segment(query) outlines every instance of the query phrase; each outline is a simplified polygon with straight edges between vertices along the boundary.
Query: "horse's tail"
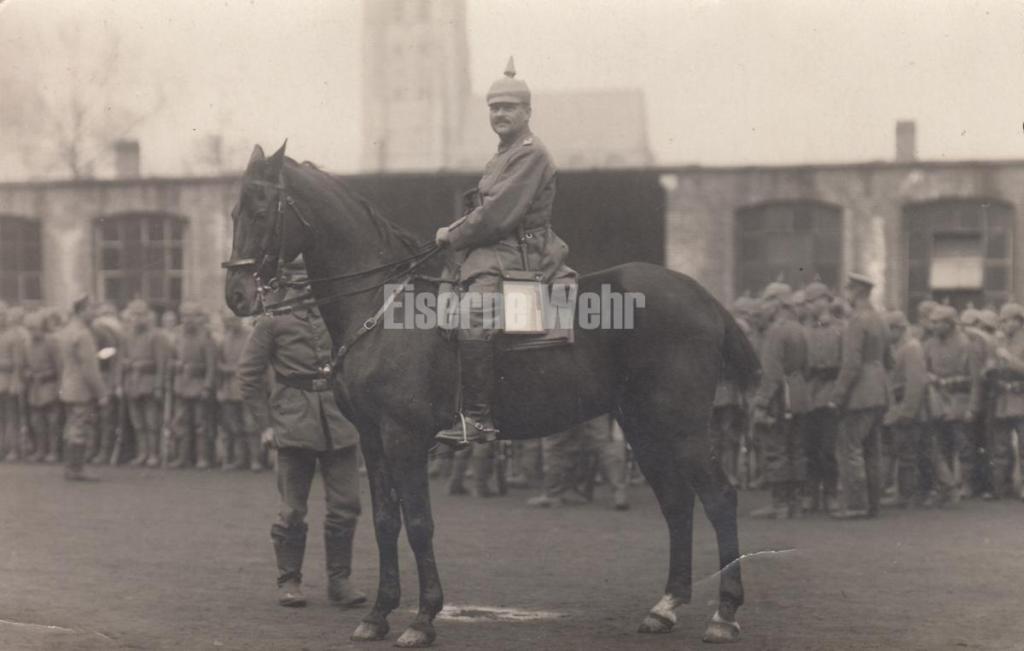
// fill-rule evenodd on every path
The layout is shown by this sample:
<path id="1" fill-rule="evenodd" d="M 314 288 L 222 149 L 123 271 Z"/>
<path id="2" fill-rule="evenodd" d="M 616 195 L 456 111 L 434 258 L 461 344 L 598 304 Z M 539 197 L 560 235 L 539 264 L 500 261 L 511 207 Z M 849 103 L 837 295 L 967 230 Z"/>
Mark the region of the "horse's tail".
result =
<path id="1" fill-rule="evenodd" d="M 724 335 L 722 351 L 723 367 L 723 379 L 729 380 L 736 384 L 740 389 L 745 391 L 755 388 L 759 381 L 761 368 L 757 353 L 750 341 L 732 315 L 719 302 L 718 306 L 722 315 L 722 320 L 724 327 Z"/>

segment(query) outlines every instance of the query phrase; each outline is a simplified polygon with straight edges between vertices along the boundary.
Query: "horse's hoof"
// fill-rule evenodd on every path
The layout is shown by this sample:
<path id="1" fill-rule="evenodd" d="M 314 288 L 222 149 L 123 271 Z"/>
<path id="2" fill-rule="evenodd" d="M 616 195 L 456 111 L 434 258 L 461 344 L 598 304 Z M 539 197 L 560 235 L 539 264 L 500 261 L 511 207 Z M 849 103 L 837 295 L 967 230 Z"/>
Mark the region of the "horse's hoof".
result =
<path id="1" fill-rule="evenodd" d="M 351 636 L 351 640 L 356 641 L 376 641 L 385 639 L 389 631 L 389 627 L 386 622 L 378 623 L 363 621 L 357 627 Z"/>
<path id="2" fill-rule="evenodd" d="M 638 633 L 649 634 L 661 634 L 668 633 L 673 629 L 675 622 L 661 615 L 651 612 L 644 619 L 638 629 Z"/>
<path id="3" fill-rule="evenodd" d="M 432 628 L 425 630 L 420 630 L 416 628 L 410 627 L 403 632 L 394 645 L 403 648 L 419 648 L 431 646 L 436 638 L 436 634 Z"/>
<path id="4" fill-rule="evenodd" d="M 706 630 L 703 637 L 703 641 L 707 643 L 727 643 L 739 641 L 740 637 L 740 625 L 735 621 L 730 621 L 723 618 L 716 612 Z"/>

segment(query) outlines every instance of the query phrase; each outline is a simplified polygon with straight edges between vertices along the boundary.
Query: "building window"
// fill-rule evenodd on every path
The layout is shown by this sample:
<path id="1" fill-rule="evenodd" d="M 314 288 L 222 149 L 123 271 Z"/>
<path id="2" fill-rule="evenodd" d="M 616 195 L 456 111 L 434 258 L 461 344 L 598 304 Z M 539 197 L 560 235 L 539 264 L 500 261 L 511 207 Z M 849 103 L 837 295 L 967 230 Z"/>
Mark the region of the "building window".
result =
<path id="1" fill-rule="evenodd" d="M 140 213 L 101 217 L 97 220 L 94 229 L 98 291 L 100 298 L 122 307 L 135 298 L 140 298 L 160 309 L 175 308 L 181 302 L 183 293 L 185 219 L 177 216 L 155 213 Z"/>
<path id="2" fill-rule="evenodd" d="M 961 309 L 970 305 L 977 307 L 995 306 L 1009 300 L 1012 290 L 1012 227 L 1015 214 L 1012 206 L 1003 202 L 980 199 L 949 199 L 908 205 L 904 210 L 904 234 L 906 250 L 907 308 L 911 312 L 919 302 L 928 298 L 948 302 Z"/>
<path id="3" fill-rule="evenodd" d="M 0 298 L 10 303 L 23 303 L 34 304 L 42 301 L 42 259 L 41 230 L 39 222 L 33 219 L 16 216 L 0 215 Z"/>
<path id="4" fill-rule="evenodd" d="M 735 228 L 736 254 L 735 287 L 737 295 L 745 293 L 756 295 L 770 282 L 779 279 L 797 288 L 817 279 L 832 287 L 838 286 L 842 253 L 841 211 L 837 206 L 813 201 L 791 202 L 777 202 L 744 208 L 737 211 Z"/>

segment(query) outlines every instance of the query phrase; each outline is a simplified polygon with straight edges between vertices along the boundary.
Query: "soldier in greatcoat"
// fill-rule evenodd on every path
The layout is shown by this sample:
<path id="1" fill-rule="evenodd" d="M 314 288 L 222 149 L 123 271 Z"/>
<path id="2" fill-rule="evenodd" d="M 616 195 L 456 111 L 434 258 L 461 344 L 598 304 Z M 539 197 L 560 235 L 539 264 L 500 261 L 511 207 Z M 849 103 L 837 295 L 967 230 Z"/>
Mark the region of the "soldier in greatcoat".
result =
<path id="1" fill-rule="evenodd" d="M 753 400 L 754 413 L 753 418 L 761 444 L 764 482 L 771 487 L 772 504 L 751 514 L 755 517 L 791 518 L 800 516 L 801 510 L 800 489 L 806 478 L 806 463 L 802 430 L 804 417 L 810 408 L 810 396 L 807 389 L 805 377 L 807 366 L 807 342 L 803 327 L 799 324 L 796 306 L 791 297 L 792 291 L 788 285 L 776 282 L 768 285 L 762 298 L 764 312 L 772 319 L 761 348 L 762 379 Z"/>
<path id="2" fill-rule="evenodd" d="M 457 447 L 466 446 L 470 442 L 494 439 L 497 432 L 491 411 L 495 382 L 492 339 L 499 325 L 488 320 L 487 297 L 499 295 L 502 273 L 517 271 L 532 271 L 544 283 L 569 279 L 576 274 L 564 264 L 569 248 L 553 231 L 550 224 L 556 188 L 554 164 L 546 148 L 530 129 L 531 95 L 526 83 L 516 78 L 511 59 L 504 77 L 493 83 L 487 94 L 491 126 L 500 139 L 498 151 L 488 163 L 465 215 L 448 226 L 438 229 L 435 239 L 438 245 L 450 247 L 452 252 L 444 277 L 463 290 L 466 322 L 459 323 L 458 340 L 462 390 L 463 418 L 455 418 L 451 427 L 438 433 L 437 440 Z"/>
<path id="3" fill-rule="evenodd" d="M 182 327 L 176 341 L 171 360 L 173 371 L 173 417 L 172 430 L 179 449 L 177 458 L 169 465 L 174 469 L 190 466 L 194 444 L 197 470 L 210 468 L 211 436 L 209 425 L 209 400 L 215 395 L 217 371 L 217 352 L 215 343 L 205 326 L 202 312 L 197 304 L 189 301 L 181 305 Z"/>
<path id="4" fill-rule="evenodd" d="M 835 518 L 876 517 L 879 511 L 882 487 L 881 448 L 881 424 L 888 401 L 887 377 L 885 363 L 891 360 L 888 329 L 882 317 L 871 304 L 870 297 L 874 283 L 869 277 L 858 273 L 850 273 L 846 288 L 852 311 L 843 332 L 841 365 L 829 405 L 840 412 L 840 420 L 837 447 L 837 456 L 845 503 L 843 510 L 832 513 Z"/>
<path id="5" fill-rule="evenodd" d="M 808 465 L 804 504 L 805 510 L 818 511 L 823 501 L 827 511 L 837 510 L 838 468 L 836 454 L 836 444 L 838 428 L 838 412 L 828 407 L 841 364 L 842 337 L 843 323 L 831 314 L 832 296 L 827 286 L 815 280 L 804 289 L 809 315 L 805 326 L 808 348 L 807 383 L 811 398 L 811 409 L 806 417 L 804 429 L 804 443 Z"/>
<path id="6" fill-rule="evenodd" d="M 904 313 L 894 310 L 886 315 L 893 355 L 893 367 L 890 372 L 890 404 L 883 422 L 892 432 L 894 455 L 897 461 L 897 505 L 903 507 L 913 503 L 923 505 L 927 502 L 930 487 L 928 467 L 930 460 L 929 440 L 925 430 L 926 423 L 925 394 L 928 384 L 927 367 L 921 342 L 910 333 L 910 325 Z"/>
<path id="7" fill-rule="evenodd" d="M 127 306 L 126 315 L 129 319 L 121 353 L 119 386 L 122 399 L 126 401 L 127 413 L 135 434 L 136 454 L 131 465 L 155 467 L 160 465 L 160 439 L 161 415 L 165 389 L 164 382 L 166 373 L 167 351 L 155 326 L 155 315 L 143 300 L 134 300 Z"/>
<path id="8" fill-rule="evenodd" d="M 932 459 L 942 504 L 957 502 L 960 498 L 963 478 L 970 477 L 974 459 L 968 435 L 968 423 L 973 422 L 980 399 L 980 371 L 977 357 L 966 335 L 957 328 L 957 312 L 952 306 L 940 305 L 931 311 L 932 334 L 923 344 L 929 375 L 928 402 L 930 435 L 934 437 Z"/>
<path id="9" fill-rule="evenodd" d="M 93 316 L 93 308 L 89 296 L 82 296 L 74 302 L 72 315 L 67 324 L 58 335 L 60 377 L 59 396 L 65 409 L 64 452 L 66 466 L 65 479 L 75 481 L 95 479 L 84 471 L 86 447 L 96 436 L 98 409 L 107 405 L 109 401 L 109 391 L 100 374 L 97 345 L 89 326 Z"/>
<path id="10" fill-rule="evenodd" d="M 60 407 L 58 397 L 59 365 L 59 349 L 54 337 L 46 332 L 43 313 L 36 312 L 26 316 L 25 325 L 29 333 L 29 341 L 26 351 L 23 373 L 28 421 L 35 445 L 34 461 L 55 463 L 58 459 L 60 428 Z"/>
<path id="11" fill-rule="evenodd" d="M 1015 430 L 1019 440 L 1024 432 L 1024 307 L 1016 303 L 1006 303 L 1000 310 L 1000 326 L 1005 338 L 996 349 L 996 362 L 989 374 L 994 395 L 993 421 L 989 432 L 988 449 L 993 498 L 1010 497 L 1013 489 L 1013 475 L 1021 471 L 1021 460 L 1024 456 L 1024 444 L 1018 458 L 1014 456 L 1013 437 Z"/>
<path id="12" fill-rule="evenodd" d="M 258 460 L 260 450 L 259 435 L 251 411 L 244 401 L 238 376 L 238 363 L 253 330 L 229 310 L 222 312 L 223 336 L 218 346 L 218 379 L 217 398 L 219 405 L 219 417 L 224 439 L 222 447 L 226 458 L 233 458 L 233 463 L 224 465 L 225 469 L 251 469 L 255 471 L 262 469 Z"/>
<path id="13" fill-rule="evenodd" d="M 994 416 L 994 386 L 988 371 L 996 366 L 999 343 L 999 315 L 988 309 L 974 310 L 972 322 L 968 323 L 967 314 L 973 310 L 967 309 L 961 316 L 961 329 L 968 340 L 975 360 L 975 367 L 978 374 L 978 387 L 977 408 L 974 414 L 974 420 L 966 424 L 967 445 L 970 449 L 966 455 L 974 459 L 972 473 L 964 478 L 964 495 L 980 495 L 988 500 L 992 498 L 988 443 Z"/>
<path id="14" fill-rule="evenodd" d="M 23 390 L 20 372 L 24 362 L 24 338 L 19 330 L 10 319 L 10 308 L 0 300 L 0 460 L 17 461 L 22 458 L 22 434 L 21 430 L 22 418 L 19 398 Z"/>
<path id="15" fill-rule="evenodd" d="M 277 482 L 281 503 L 278 519 L 270 528 L 278 567 L 278 602 L 285 607 L 304 606 L 306 601 L 301 589 L 303 563 L 308 527 L 306 520 L 308 496 L 318 463 L 326 496 L 324 531 L 329 601 L 346 608 L 366 602 L 365 595 L 350 585 L 353 537 L 360 512 L 357 430 L 341 413 L 331 387 L 332 346 L 330 335 L 317 307 L 299 307 L 287 313 L 259 318 L 237 365 L 242 394 L 259 423 L 269 423 L 264 435 L 277 449 Z M 284 299 L 299 295 L 307 278 L 301 255 L 282 270 L 289 288 Z M 273 370 L 274 389 L 268 385 L 268 368 Z"/>

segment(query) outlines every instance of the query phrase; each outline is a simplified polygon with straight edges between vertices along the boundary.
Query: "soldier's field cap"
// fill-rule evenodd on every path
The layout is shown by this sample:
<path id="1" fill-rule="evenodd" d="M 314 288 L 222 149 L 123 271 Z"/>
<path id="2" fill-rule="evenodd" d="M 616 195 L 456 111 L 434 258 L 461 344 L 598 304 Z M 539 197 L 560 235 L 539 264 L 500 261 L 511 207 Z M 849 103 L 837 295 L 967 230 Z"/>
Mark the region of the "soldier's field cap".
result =
<path id="1" fill-rule="evenodd" d="M 999 315 L 999 319 L 1007 319 L 1016 318 L 1024 321 L 1024 307 L 1017 303 L 1009 302 L 1002 306 Z"/>
<path id="2" fill-rule="evenodd" d="M 960 315 L 960 321 L 962 325 L 969 326 L 977 324 L 980 319 L 980 312 L 973 308 L 966 308 Z"/>
<path id="3" fill-rule="evenodd" d="M 955 324 L 957 320 L 957 310 L 951 306 L 945 305 L 937 305 L 930 312 L 929 316 L 932 321 L 947 321 Z"/>
<path id="4" fill-rule="evenodd" d="M 998 328 L 999 322 L 999 315 L 994 311 L 989 309 L 986 309 L 978 311 L 978 320 L 980 324 L 992 329 Z"/>
<path id="5" fill-rule="evenodd" d="M 869 288 L 873 288 L 875 284 L 873 280 L 868 276 L 864 274 L 855 272 L 850 272 L 847 277 L 847 285 L 860 285 Z"/>
<path id="6" fill-rule="evenodd" d="M 803 291 L 807 302 L 812 302 L 822 297 L 831 297 L 831 292 L 826 284 L 818 281 L 814 281 L 805 287 Z"/>
<path id="7" fill-rule="evenodd" d="M 766 301 L 776 299 L 781 300 L 793 292 L 791 288 L 788 284 L 776 281 L 768 284 L 763 291 L 761 298 L 762 301 Z"/>
<path id="8" fill-rule="evenodd" d="M 893 310 L 886 313 L 885 318 L 887 325 L 891 328 L 909 328 L 909 322 L 906 316 L 902 311 L 897 310 Z"/>
<path id="9" fill-rule="evenodd" d="M 487 93 L 486 100 L 488 105 L 499 103 L 519 103 L 529 105 L 531 101 L 531 93 L 525 82 L 515 78 L 516 72 L 513 57 L 510 57 L 503 76 L 493 83 Z"/>

